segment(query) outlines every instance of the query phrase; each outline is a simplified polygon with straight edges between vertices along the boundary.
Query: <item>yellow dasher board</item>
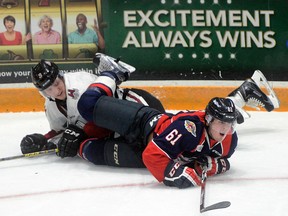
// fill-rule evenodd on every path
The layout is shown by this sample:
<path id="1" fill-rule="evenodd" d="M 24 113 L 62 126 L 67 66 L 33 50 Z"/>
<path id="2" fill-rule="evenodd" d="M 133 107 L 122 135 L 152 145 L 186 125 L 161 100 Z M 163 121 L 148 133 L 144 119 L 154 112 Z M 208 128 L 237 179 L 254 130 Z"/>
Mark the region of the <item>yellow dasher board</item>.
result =
<path id="1" fill-rule="evenodd" d="M 65 30 L 63 26 L 63 8 L 61 0 L 43 0 L 35 1 L 29 0 L 31 1 L 26 1 L 29 8 L 30 13 L 28 14 L 29 18 L 29 26 L 32 38 L 32 49 L 31 60 L 46 59 L 58 59 L 60 60 L 66 58 L 63 52 L 65 41 Z"/>
<path id="2" fill-rule="evenodd" d="M 25 41 L 25 36 L 27 33 L 26 23 L 25 16 L 26 9 L 23 1 L 11 0 L 0 0 L 0 30 L 1 34 L 0 45 L 0 62 L 5 61 L 24 60 L 28 59 L 27 51 L 27 47 Z M 2 35 L 9 29 L 2 21 L 6 18 L 14 20 L 14 24 L 13 31 L 18 32 L 16 37 L 12 40 Z"/>

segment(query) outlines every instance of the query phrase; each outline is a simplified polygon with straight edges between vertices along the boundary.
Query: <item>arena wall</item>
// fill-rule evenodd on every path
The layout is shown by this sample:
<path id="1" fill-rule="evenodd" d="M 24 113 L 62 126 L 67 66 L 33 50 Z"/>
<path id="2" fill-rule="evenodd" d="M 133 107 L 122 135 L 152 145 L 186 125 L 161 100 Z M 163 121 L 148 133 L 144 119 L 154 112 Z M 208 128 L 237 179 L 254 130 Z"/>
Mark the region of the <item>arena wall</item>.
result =
<path id="1" fill-rule="evenodd" d="M 144 89 L 151 93 L 161 100 L 166 110 L 184 110 L 188 109 L 193 110 L 203 109 L 211 98 L 216 96 L 220 96 L 224 97 L 230 93 L 234 89 L 242 83 L 238 81 L 225 82 L 209 81 L 166 81 L 130 81 L 132 82 L 123 83 L 123 87 L 132 87 Z M 38 90 L 31 86 L 22 87 L 6 86 L 0 85 L 0 112 L 23 112 L 44 111 L 44 98 L 39 94 Z M 288 86 L 288 82 L 273 82 L 272 85 L 280 101 L 280 107 L 274 111 L 288 111 L 288 104 L 287 100 Z M 254 109 L 248 108 L 248 110 L 256 110 Z"/>

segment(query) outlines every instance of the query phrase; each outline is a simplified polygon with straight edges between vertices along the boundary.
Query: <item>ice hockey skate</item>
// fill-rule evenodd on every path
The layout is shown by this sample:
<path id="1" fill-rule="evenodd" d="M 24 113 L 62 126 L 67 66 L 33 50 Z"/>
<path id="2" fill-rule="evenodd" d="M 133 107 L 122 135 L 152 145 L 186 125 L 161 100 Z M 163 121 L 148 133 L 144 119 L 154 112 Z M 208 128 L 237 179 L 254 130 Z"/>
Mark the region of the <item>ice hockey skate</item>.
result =
<path id="1" fill-rule="evenodd" d="M 242 85 L 231 93 L 228 95 L 231 96 L 240 97 L 243 102 L 243 106 L 246 105 L 255 108 L 259 110 L 259 106 L 264 108 L 269 112 L 275 109 L 275 108 L 279 108 L 280 103 L 278 98 L 266 79 L 262 72 L 258 70 L 256 70 L 251 78 L 247 79 Z M 263 87 L 265 88 L 267 92 L 267 96 L 260 88 Z"/>
<path id="2" fill-rule="evenodd" d="M 96 66 L 100 74 L 101 73 L 105 71 L 110 71 L 114 72 L 117 76 L 120 82 L 127 81 L 130 76 L 130 74 L 134 72 L 136 70 L 135 67 L 121 61 L 120 60 L 119 58 L 117 59 L 101 53 L 96 53 L 94 59 L 93 57 L 93 62 Z"/>

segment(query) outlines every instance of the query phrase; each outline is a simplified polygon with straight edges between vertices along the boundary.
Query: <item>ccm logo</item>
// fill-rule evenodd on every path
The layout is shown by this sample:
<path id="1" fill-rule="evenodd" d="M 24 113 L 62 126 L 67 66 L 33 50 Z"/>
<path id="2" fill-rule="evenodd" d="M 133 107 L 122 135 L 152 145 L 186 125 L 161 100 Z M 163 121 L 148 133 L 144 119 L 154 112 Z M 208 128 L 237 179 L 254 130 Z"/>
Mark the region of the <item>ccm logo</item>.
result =
<path id="1" fill-rule="evenodd" d="M 80 133 L 76 133 L 75 131 L 68 129 L 67 130 L 66 128 L 65 133 L 71 135 L 75 137 L 77 137 L 81 134 Z"/>
<path id="2" fill-rule="evenodd" d="M 180 163 L 175 163 L 172 169 L 170 170 L 169 175 L 171 177 L 173 177 L 176 171 L 180 166 Z"/>
<path id="3" fill-rule="evenodd" d="M 113 154 L 115 163 L 118 165 L 121 165 L 119 164 L 118 151 L 118 144 L 114 144 L 114 153 Z"/>

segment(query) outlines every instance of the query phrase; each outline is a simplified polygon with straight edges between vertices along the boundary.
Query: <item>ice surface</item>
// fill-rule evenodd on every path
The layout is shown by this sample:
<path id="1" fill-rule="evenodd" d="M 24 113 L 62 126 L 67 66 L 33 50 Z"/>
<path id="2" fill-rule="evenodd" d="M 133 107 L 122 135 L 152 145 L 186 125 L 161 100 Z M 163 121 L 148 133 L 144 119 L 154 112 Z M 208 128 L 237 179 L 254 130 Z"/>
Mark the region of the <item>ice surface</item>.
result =
<path id="1" fill-rule="evenodd" d="M 144 216 L 151 215 L 176 216 L 183 215 L 194 216 L 199 215 L 228 216 L 288 216 L 288 159 L 287 155 L 288 149 L 287 137 L 288 129 L 288 112 L 250 112 L 252 117 L 243 124 L 237 126 L 239 137 L 238 147 L 231 159 L 231 170 L 225 174 L 210 178 L 207 182 L 205 206 L 210 205 L 216 202 L 228 200 L 232 203 L 229 208 L 211 211 L 200 214 L 199 210 L 200 200 L 200 188 L 179 189 L 167 187 L 157 182 L 151 174 L 145 169 L 138 169 L 116 168 L 104 166 L 96 166 L 79 158 L 62 159 L 53 154 L 30 158 L 24 158 L 0 162 L 0 216 L 7 216 L 49 216 L 53 215 L 70 216 L 103 216 Z M 48 123 L 43 112 L 36 112 L 32 113 L 0 113 L 0 158 L 21 154 L 19 144 L 24 135 L 37 132 L 42 134 L 48 131 Z"/>

